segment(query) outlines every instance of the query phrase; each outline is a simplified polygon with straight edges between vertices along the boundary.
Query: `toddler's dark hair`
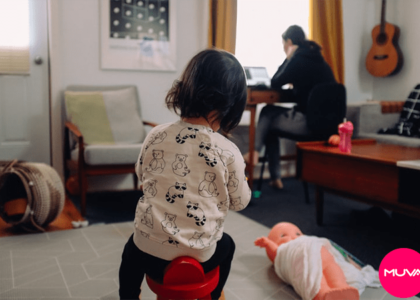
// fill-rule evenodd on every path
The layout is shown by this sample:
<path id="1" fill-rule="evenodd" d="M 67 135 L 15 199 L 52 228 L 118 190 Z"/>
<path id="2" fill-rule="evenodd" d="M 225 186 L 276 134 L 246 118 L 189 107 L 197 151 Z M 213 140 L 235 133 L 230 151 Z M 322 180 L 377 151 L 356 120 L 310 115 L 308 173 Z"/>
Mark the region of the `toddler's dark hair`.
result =
<path id="1" fill-rule="evenodd" d="M 172 110 L 183 118 L 188 118 L 203 117 L 207 119 L 210 112 L 215 111 L 217 112 L 216 120 L 220 122 L 220 127 L 222 131 L 228 133 L 238 125 L 241 119 L 246 103 L 247 94 L 245 73 L 243 68 L 234 55 L 223 50 L 215 49 L 207 49 L 200 52 L 193 57 L 182 74 L 180 80 L 176 80 L 167 95 L 165 101 L 168 108 Z"/>

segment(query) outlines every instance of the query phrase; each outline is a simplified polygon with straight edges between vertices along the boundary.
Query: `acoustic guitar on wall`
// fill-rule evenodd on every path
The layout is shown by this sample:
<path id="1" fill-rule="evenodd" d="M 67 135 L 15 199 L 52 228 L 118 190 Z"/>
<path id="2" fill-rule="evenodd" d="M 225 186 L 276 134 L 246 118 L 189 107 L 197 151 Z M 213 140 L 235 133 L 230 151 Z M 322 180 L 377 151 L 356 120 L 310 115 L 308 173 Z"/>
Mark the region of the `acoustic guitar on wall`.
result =
<path id="1" fill-rule="evenodd" d="M 372 46 L 366 58 L 366 67 L 370 74 L 377 77 L 384 77 L 396 74 L 402 68 L 403 62 L 403 58 L 402 53 L 398 45 L 398 40 L 400 32 L 399 27 L 385 21 L 386 0 L 382 0 L 381 19 L 381 23 L 375 26 L 372 31 L 372 39 L 373 41 Z"/>

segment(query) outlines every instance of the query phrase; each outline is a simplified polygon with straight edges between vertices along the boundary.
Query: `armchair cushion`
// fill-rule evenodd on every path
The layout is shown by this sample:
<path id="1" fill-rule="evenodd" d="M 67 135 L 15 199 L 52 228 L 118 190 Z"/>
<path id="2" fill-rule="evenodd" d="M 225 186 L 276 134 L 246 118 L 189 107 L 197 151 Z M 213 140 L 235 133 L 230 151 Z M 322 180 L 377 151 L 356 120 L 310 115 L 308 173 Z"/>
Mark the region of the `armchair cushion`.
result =
<path id="1" fill-rule="evenodd" d="M 133 164 L 133 169 L 138 157 L 143 143 L 136 143 L 138 144 L 100 145 L 87 145 L 84 150 L 84 159 L 87 165 L 114 165 Z M 71 153 L 72 160 L 77 160 L 79 153 L 78 148 L 75 148 Z"/>
<path id="2" fill-rule="evenodd" d="M 136 90 L 130 87 L 116 90 L 92 91 L 65 91 L 65 100 L 67 119 L 78 127 L 84 137 L 85 144 L 134 144 L 142 142 L 145 136 L 145 128 L 138 112 Z"/>

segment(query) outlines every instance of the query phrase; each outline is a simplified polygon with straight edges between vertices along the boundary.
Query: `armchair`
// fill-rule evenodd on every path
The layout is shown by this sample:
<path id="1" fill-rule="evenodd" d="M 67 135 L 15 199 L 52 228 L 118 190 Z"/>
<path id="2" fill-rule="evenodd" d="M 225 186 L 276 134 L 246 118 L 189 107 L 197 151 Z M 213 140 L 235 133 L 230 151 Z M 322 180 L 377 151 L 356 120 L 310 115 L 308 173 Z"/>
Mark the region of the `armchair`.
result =
<path id="1" fill-rule="evenodd" d="M 137 189 L 138 183 L 134 168 L 146 134 L 144 125 L 157 126 L 153 123 L 142 121 L 139 99 L 136 86 L 78 86 L 74 85 L 67 88 L 64 95 L 66 113 L 64 149 L 66 189 L 70 192 L 69 188 L 72 184 L 76 186 L 81 199 L 81 215 L 86 216 L 86 196 L 88 188 L 88 176 L 120 174 L 133 174 L 134 188 Z"/>

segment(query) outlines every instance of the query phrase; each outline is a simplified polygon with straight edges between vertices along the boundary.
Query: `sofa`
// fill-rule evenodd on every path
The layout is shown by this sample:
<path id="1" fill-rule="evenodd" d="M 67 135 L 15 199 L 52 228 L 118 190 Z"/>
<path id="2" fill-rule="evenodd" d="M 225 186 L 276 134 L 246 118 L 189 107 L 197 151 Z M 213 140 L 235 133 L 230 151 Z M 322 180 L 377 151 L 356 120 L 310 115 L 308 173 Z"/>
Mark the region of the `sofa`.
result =
<path id="1" fill-rule="evenodd" d="M 354 127 L 353 138 L 361 139 L 364 138 L 370 138 L 374 139 L 379 143 L 396 144 L 409 147 L 420 147 L 420 138 L 416 137 L 408 137 L 391 134 L 378 134 L 378 131 L 382 128 L 386 128 L 393 127 L 398 121 L 405 101 L 373 101 L 369 101 L 354 103 L 348 103 L 347 107 L 346 118 L 353 123 Z"/>

